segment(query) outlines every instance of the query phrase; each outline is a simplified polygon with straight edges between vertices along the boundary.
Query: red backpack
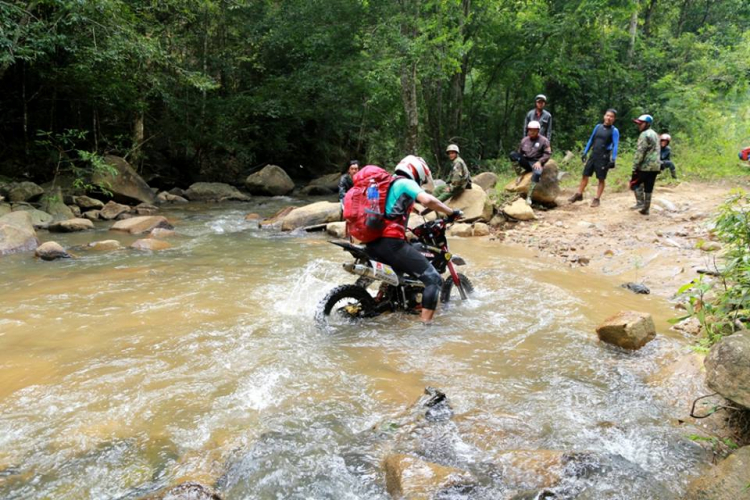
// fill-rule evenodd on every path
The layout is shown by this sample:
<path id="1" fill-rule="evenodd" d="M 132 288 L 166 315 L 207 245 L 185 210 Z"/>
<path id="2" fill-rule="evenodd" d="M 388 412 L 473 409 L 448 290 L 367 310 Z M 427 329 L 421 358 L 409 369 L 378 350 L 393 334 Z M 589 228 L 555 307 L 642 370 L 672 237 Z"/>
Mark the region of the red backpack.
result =
<path id="1" fill-rule="evenodd" d="M 347 224 L 347 232 L 354 238 L 364 243 L 373 241 L 381 237 L 386 226 L 384 218 L 386 198 L 391 185 L 397 178 L 380 167 L 372 165 L 367 165 L 354 175 L 353 179 L 354 185 L 345 195 L 344 202 L 343 216 Z M 379 201 L 377 213 L 370 209 L 367 193 L 368 188 L 373 180 L 378 189 Z"/>

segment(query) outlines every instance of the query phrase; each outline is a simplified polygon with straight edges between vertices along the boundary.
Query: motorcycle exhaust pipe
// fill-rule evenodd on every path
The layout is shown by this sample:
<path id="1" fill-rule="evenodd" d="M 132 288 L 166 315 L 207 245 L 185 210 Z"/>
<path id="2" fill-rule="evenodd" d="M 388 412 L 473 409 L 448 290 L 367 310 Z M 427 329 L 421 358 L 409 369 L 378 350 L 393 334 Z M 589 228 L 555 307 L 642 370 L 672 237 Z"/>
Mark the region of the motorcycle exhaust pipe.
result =
<path id="1" fill-rule="evenodd" d="M 350 263 L 344 263 L 343 268 L 349 273 L 358 275 L 377 280 L 380 280 L 395 286 L 399 286 L 399 279 L 397 274 L 388 266 L 378 263 L 379 267 L 378 269 L 360 264 Z"/>

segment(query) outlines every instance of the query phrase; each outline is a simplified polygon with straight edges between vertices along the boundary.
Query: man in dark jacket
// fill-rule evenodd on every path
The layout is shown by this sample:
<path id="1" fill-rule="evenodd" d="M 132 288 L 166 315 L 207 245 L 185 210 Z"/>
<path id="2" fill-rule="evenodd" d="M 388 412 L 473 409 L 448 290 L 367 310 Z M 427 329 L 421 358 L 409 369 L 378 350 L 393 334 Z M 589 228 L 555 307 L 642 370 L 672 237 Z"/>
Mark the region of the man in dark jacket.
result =
<path id="1" fill-rule="evenodd" d="M 347 172 L 342 175 L 339 181 L 338 187 L 339 193 L 339 199 L 342 206 L 343 207 L 344 198 L 346 194 L 353 186 L 353 179 L 354 175 L 358 172 L 359 168 L 359 162 L 356 160 L 350 160 Z"/>
<path id="2" fill-rule="evenodd" d="M 585 165 L 578 190 L 569 198 L 569 202 L 574 203 L 583 199 L 583 193 L 591 176 L 596 174 L 598 184 L 596 197 L 591 202 L 591 207 L 598 207 L 606 184 L 606 179 L 609 169 L 614 168 L 617 157 L 619 140 L 619 131 L 614 125 L 617 112 L 613 109 L 608 109 L 605 113 L 601 124 L 597 124 L 593 130 L 581 158 Z"/>
<path id="3" fill-rule="evenodd" d="M 526 199 L 528 205 L 532 205 L 532 195 L 535 188 L 541 178 L 544 166 L 551 157 L 551 148 L 548 139 L 540 134 L 540 124 L 535 121 L 531 121 L 528 125 L 528 135 L 521 140 L 518 150 L 510 153 L 509 157 L 518 175 L 521 176 L 524 172 L 533 172 L 531 184 Z"/>
<path id="4" fill-rule="evenodd" d="M 675 164 L 671 160 L 671 149 L 669 145 L 671 141 L 671 135 L 665 133 L 660 136 L 660 148 L 661 146 L 660 155 L 661 165 L 660 170 L 662 171 L 666 169 L 670 169 L 671 177 L 676 180 L 676 168 Z"/>
<path id="5" fill-rule="evenodd" d="M 523 135 L 525 136 L 527 132 L 529 123 L 536 120 L 540 125 L 540 135 L 546 137 L 551 143 L 552 123 L 552 117 L 550 113 L 544 109 L 546 105 L 547 99 L 544 94 L 538 94 L 535 99 L 535 108 L 528 112 L 525 118 L 524 124 Z"/>

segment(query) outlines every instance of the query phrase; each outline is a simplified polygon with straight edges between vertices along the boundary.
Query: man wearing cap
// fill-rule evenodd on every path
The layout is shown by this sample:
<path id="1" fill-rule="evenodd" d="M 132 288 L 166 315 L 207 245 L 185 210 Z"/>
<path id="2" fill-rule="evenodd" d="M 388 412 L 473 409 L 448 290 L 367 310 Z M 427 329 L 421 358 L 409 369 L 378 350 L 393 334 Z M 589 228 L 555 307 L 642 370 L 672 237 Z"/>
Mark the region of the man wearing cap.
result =
<path id="1" fill-rule="evenodd" d="M 520 176 L 525 172 L 533 172 L 531 184 L 528 192 L 526 201 L 528 205 L 532 205 L 532 196 L 533 192 L 541 178 L 542 171 L 544 166 L 551 157 L 551 147 L 548 139 L 540 134 L 540 123 L 536 121 L 532 121 L 528 123 L 527 134 L 521 141 L 518 150 L 510 153 L 509 157 L 517 174 Z"/>
<path id="2" fill-rule="evenodd" d="M 633 120 L 640 131 L 633 162 L 633 172 L 629 187 L 635 192 L 636 204 L 632 209 L 640 209 L 639 214 L 648 215 L 654 186 L 656 178 L 660 171 L 660 148 L 658 135 L 651 128 L 653 121 L 652 115 L 644 114 Z"/>
<path id="3" fill-rule="evenodd" d="M 676 179 L 676 168 L 675 164 L 671 160 L 671 149 L 669 145 L 671 141 L 671 135 L 665 133 L 660 136 L 660 157 L 661 163 L 660 172 L 668 168 L 673 179 Z"/>
<path id="4" fill-rule="evenodd" d="M 459 155 L 459 147 L 454 144 L 450 144 L 446 149 L 447 154 L 452 163 L 451 177 L 449 183 L 445 186 L 438 187 L 435 191 L 435 195 L 442 203 L 450 198 L 457 197 L 467 188 L 471 188 L 471 180 L 470 173 L 465 163 Z"/>
<path id="5" fill-rule="evenodd" d="M 359 164 L 358 160 L 350 160 L 347 170 L 341 177 L 339 181 L 338 187 L 339 193 L 339 200 L 343 208 L 344 198 L 346 194 L 353 186 L 353 178 L 355 174 L 359 171 Z"/>
<path id="6" fill-rule="evenodd" d="M 551 142 L 552 125 L 552 117 L 550 113 L 544 109 L 546 105 L 547 99 L 544 94 L 538 94 L 535 98 L 535 108 L 528 112 L 525 118 L 524 124 L 523 135 L 525 136 L 527 132 L 529 123 L 532 121 L 537 121 L 540 125 L 540 129 L 539 134 L 547 138 L 547 140 Z"/>
<path id="7" fill-rule="evenodd" d="M 590 206 L 598 208 L 606 183 L 606 179 L 609 169 L 614 168 L 617 156 L 619 141 L 619 131 L 614 125 L 616 117 L 616 110 L 608 109 L 604 115 L 602 123 L 595 126 L 586 146 L 581 158 L 585 165 L 578 191 L 571 196 L 567 201 L 574 203 L 583 199 L 583 193 L 586 188 L 590 178 L 595 172 L 598 182 L 597 193 Z M 591 156 L 586 159 L 590 151 Z"/>

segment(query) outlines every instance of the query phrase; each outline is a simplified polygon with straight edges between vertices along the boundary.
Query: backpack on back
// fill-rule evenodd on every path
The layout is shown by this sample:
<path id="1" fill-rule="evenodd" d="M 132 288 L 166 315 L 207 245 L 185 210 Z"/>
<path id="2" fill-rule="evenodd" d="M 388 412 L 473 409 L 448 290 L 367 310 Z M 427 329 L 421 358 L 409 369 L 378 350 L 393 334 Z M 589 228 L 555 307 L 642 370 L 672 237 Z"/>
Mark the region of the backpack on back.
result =
<path id="1" fill-rule="evenodd" d="M 396 178 L 380 167 L 372 165 L 367 165 L 353 176 L 354 186 L 345 194 L 343 214 L 347 227 L 348 234 L 354 238 L 364 243 L 368 243 L 381 237 L 386 225 L 384 219 L 386 199 L 389 189 Z M 371 184 L 377 187 L 378 197 L 376 206 L 371 207 L 373 201 L 368 199 L 367 192 Z"/>

